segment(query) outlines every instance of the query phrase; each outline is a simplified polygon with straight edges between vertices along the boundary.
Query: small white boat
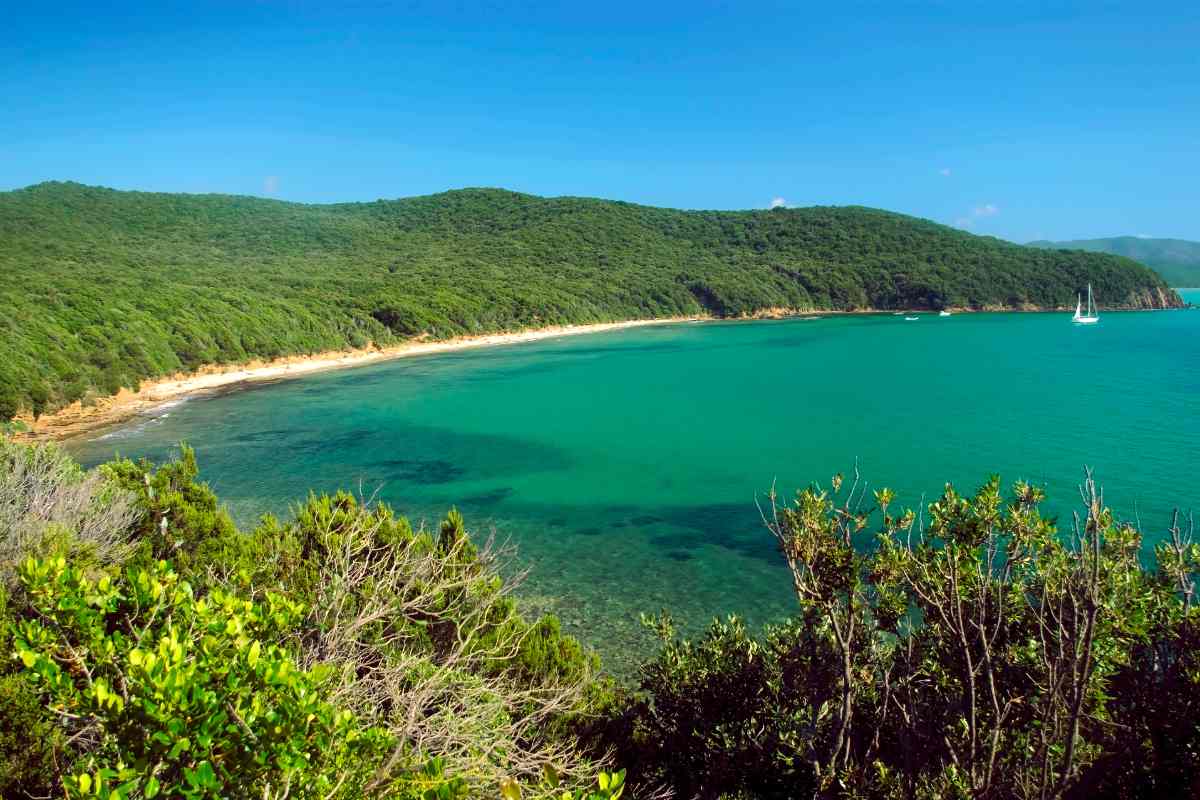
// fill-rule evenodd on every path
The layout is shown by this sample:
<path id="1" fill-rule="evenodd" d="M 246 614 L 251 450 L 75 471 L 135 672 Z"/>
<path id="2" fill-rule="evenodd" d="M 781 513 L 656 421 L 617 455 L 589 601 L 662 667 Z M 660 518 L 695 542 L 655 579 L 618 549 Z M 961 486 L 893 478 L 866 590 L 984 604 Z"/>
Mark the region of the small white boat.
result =
<path id="1" fill-rule="evenodd" d="M 906 316 L 903 318 L 907 321 L 916 321 L 920 319 L 920 317 L 918 316 Z"/>
<path id="2" fill-rule="evenodd" d="M 1091 284 L 1089 282 L 1088 287 L 1087 314 L 1081 314 L 1082 308 L 1082 298 L 1077 295 L 1077 306 L 1072 321 L 1076 324 L 1094 324 L 1099 322 L 1098 311 L 1094 308 L 1092 290 Z"/>
<path id="3" fill-rule="evenodd" d="M 941 310 L 939 313 L 939 317 L 947 317 L 951 316 L 951 312 L 950 312 L 946 310 Z"/>

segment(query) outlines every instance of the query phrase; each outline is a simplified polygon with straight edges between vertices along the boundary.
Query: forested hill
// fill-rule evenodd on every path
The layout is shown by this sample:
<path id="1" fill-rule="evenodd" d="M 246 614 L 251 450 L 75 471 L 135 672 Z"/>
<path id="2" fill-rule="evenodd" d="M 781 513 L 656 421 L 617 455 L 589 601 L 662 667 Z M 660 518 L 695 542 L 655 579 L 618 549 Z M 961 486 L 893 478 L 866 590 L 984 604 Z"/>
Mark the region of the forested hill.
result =
<path id="1" fill-rule="evenodd" d="M 1103 308 L 1175 305 L 1179 299 L 1154 272 L 1132 261 L 1110 255 L 1033 249 L 973 235 L 919 219 L 856 206 L 733 212 L 686 212 L 584 198 L 545 198 L 492 189 L 471 189 L 393 201 L 315 206 L 246 197 L 125 192 L 68 183 L 46 183 L 0 195 L 0 419 L 22 408 L 38 411 L 138 384 L 139 379 L 216 363 L 394 342 L 417 335 L 439 337 L 549 325 L 703 313 L 732 317 L 770 308 L 822 309 L 1067 306 L 1090 280 Z"/>
<path id="2" fill-rule="evenodd" d="M 1030 242 L 1028 246 L 1061 249 L 1074 249 L 1115 254 L 1131 258 L 1152 267 L 1172 286 L 1184 288 L 1200 286 L 1200 242 L 1176 239 L 1150 238 L 1131 236 L 1121 236 L 1108 238 L 1054 242 L 1046 241 Z"/>

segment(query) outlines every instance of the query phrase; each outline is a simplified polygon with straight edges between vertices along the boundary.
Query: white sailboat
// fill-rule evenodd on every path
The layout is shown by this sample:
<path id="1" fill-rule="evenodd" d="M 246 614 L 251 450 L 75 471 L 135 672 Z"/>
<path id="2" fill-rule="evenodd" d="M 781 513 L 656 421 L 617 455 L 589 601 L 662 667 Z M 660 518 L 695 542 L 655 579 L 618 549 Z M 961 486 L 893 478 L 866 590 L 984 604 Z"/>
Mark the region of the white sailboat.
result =
<path id="1" fill-rule="evenodd" d="M 1082 308 L 1082 298 L 1077 295 L 1077 307 L 1072 321 L 1076 324 L 1094 324 L 1098 322 L 1099 318 L 1097 310 L 1094 308 L 1091 284 L 1089 282 L 1088 287 L 1087 314 L 1081 314 Z"/>

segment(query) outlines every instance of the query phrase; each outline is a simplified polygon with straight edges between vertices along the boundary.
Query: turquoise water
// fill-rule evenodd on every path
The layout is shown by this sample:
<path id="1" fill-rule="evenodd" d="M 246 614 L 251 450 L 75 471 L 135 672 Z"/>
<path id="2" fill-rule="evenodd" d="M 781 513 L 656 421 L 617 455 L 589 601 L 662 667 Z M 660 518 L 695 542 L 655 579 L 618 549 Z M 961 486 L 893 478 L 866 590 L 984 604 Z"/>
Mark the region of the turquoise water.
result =
<path id="1" fill-rule="evenodd" d="M 1094 466 L 1111 505 L 1128 517 L 1137 511 L 1150 539 L 1160 535 L 1174 506 L 1200 507 L 1200 310 L 1106 314 L 1095 328 L 1074 327 L 1063 314 L 924 315 L 913 323 L 892 315 L 759 322 L 674 324 L 397 361 L 298 379 L 183 403 L 154 418 L 70 448 L 88 465 L 120 454 L 163 459 L 181 439 L 195 445 L 203 473 L 243 523 L 268 510 L 282 512 L 310 489 L 373 492 L 415 519 L 434 525 L 448 507 L 457 504 L 473 529 L 511 539 L 532 571 L 523 594 L 532 607 L 554 611 L 619 667 L 651 645 L 636 622 L 639 612 L 668 608 L 693 629 L 717 614 L 736 611 L 758 624 L 792 609 L 789 584 L 753 501 L 775 481 L 785 490 L 859 466 L 871 486 L 891 485 L 907 505 L 938 492 L 947 479 L 972 490 L 992 471 L 1045 484 L 1060 511 L 1072 504 L 1083 464 Z"/>

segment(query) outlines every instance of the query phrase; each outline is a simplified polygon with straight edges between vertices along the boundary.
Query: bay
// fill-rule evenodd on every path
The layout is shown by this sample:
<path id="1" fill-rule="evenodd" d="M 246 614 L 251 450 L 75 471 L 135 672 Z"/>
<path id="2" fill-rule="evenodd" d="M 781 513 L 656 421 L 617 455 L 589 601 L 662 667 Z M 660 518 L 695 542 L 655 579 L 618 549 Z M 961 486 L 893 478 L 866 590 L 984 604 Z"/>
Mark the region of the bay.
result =
<path id="1" fill-rule="evenodd" d="M 104 436 L 70 443 L 69 449 L 88 466 L 120 455 L 163 460 L 184 440 L 195 446 L 203 474 L 244 526 L 264 512 L 283 514 L 309 491 L 351 490 L 386 501 L 418 523 L 434 526 L 450 506 L 458 506 L 477 538 L 493 534 L 518 546 L 518 566 L 531 568 L 521 596 L 531 610 L 557 612 L 567 629 L 594 645 L 619 674 L 654 647 L 637 615 L 668 608 L 685 631 L 696 632 L 715 615 L 737 612 L 754 625 L 780 618 L 793 608 L 789 582 L 755 504 L 774 482 L 786 497 L 798 487 L 858 468 L 871 487 L 891 486 L 906 506 L 938 494 L 948 480 L 967 492 L 997 472 L 1007 486 L 1020 477 L 1047 486 L 1049 511 L 1066 515 L 1074 505 L 1084 464 L 1091 466 L 1118 515 L 1142 521 L 1148 557 L 1175 507 L 1200 507 L 1200 311 L 1106 313 L 1097 327 L 1072 326 L 1064 314 L 960 314 L 949 317 L 872 315 L 772 321 L 675 324 L 387 362 L 183 402 Z M 1200 304 L 1200 289 L 1184 296 Z"/>

